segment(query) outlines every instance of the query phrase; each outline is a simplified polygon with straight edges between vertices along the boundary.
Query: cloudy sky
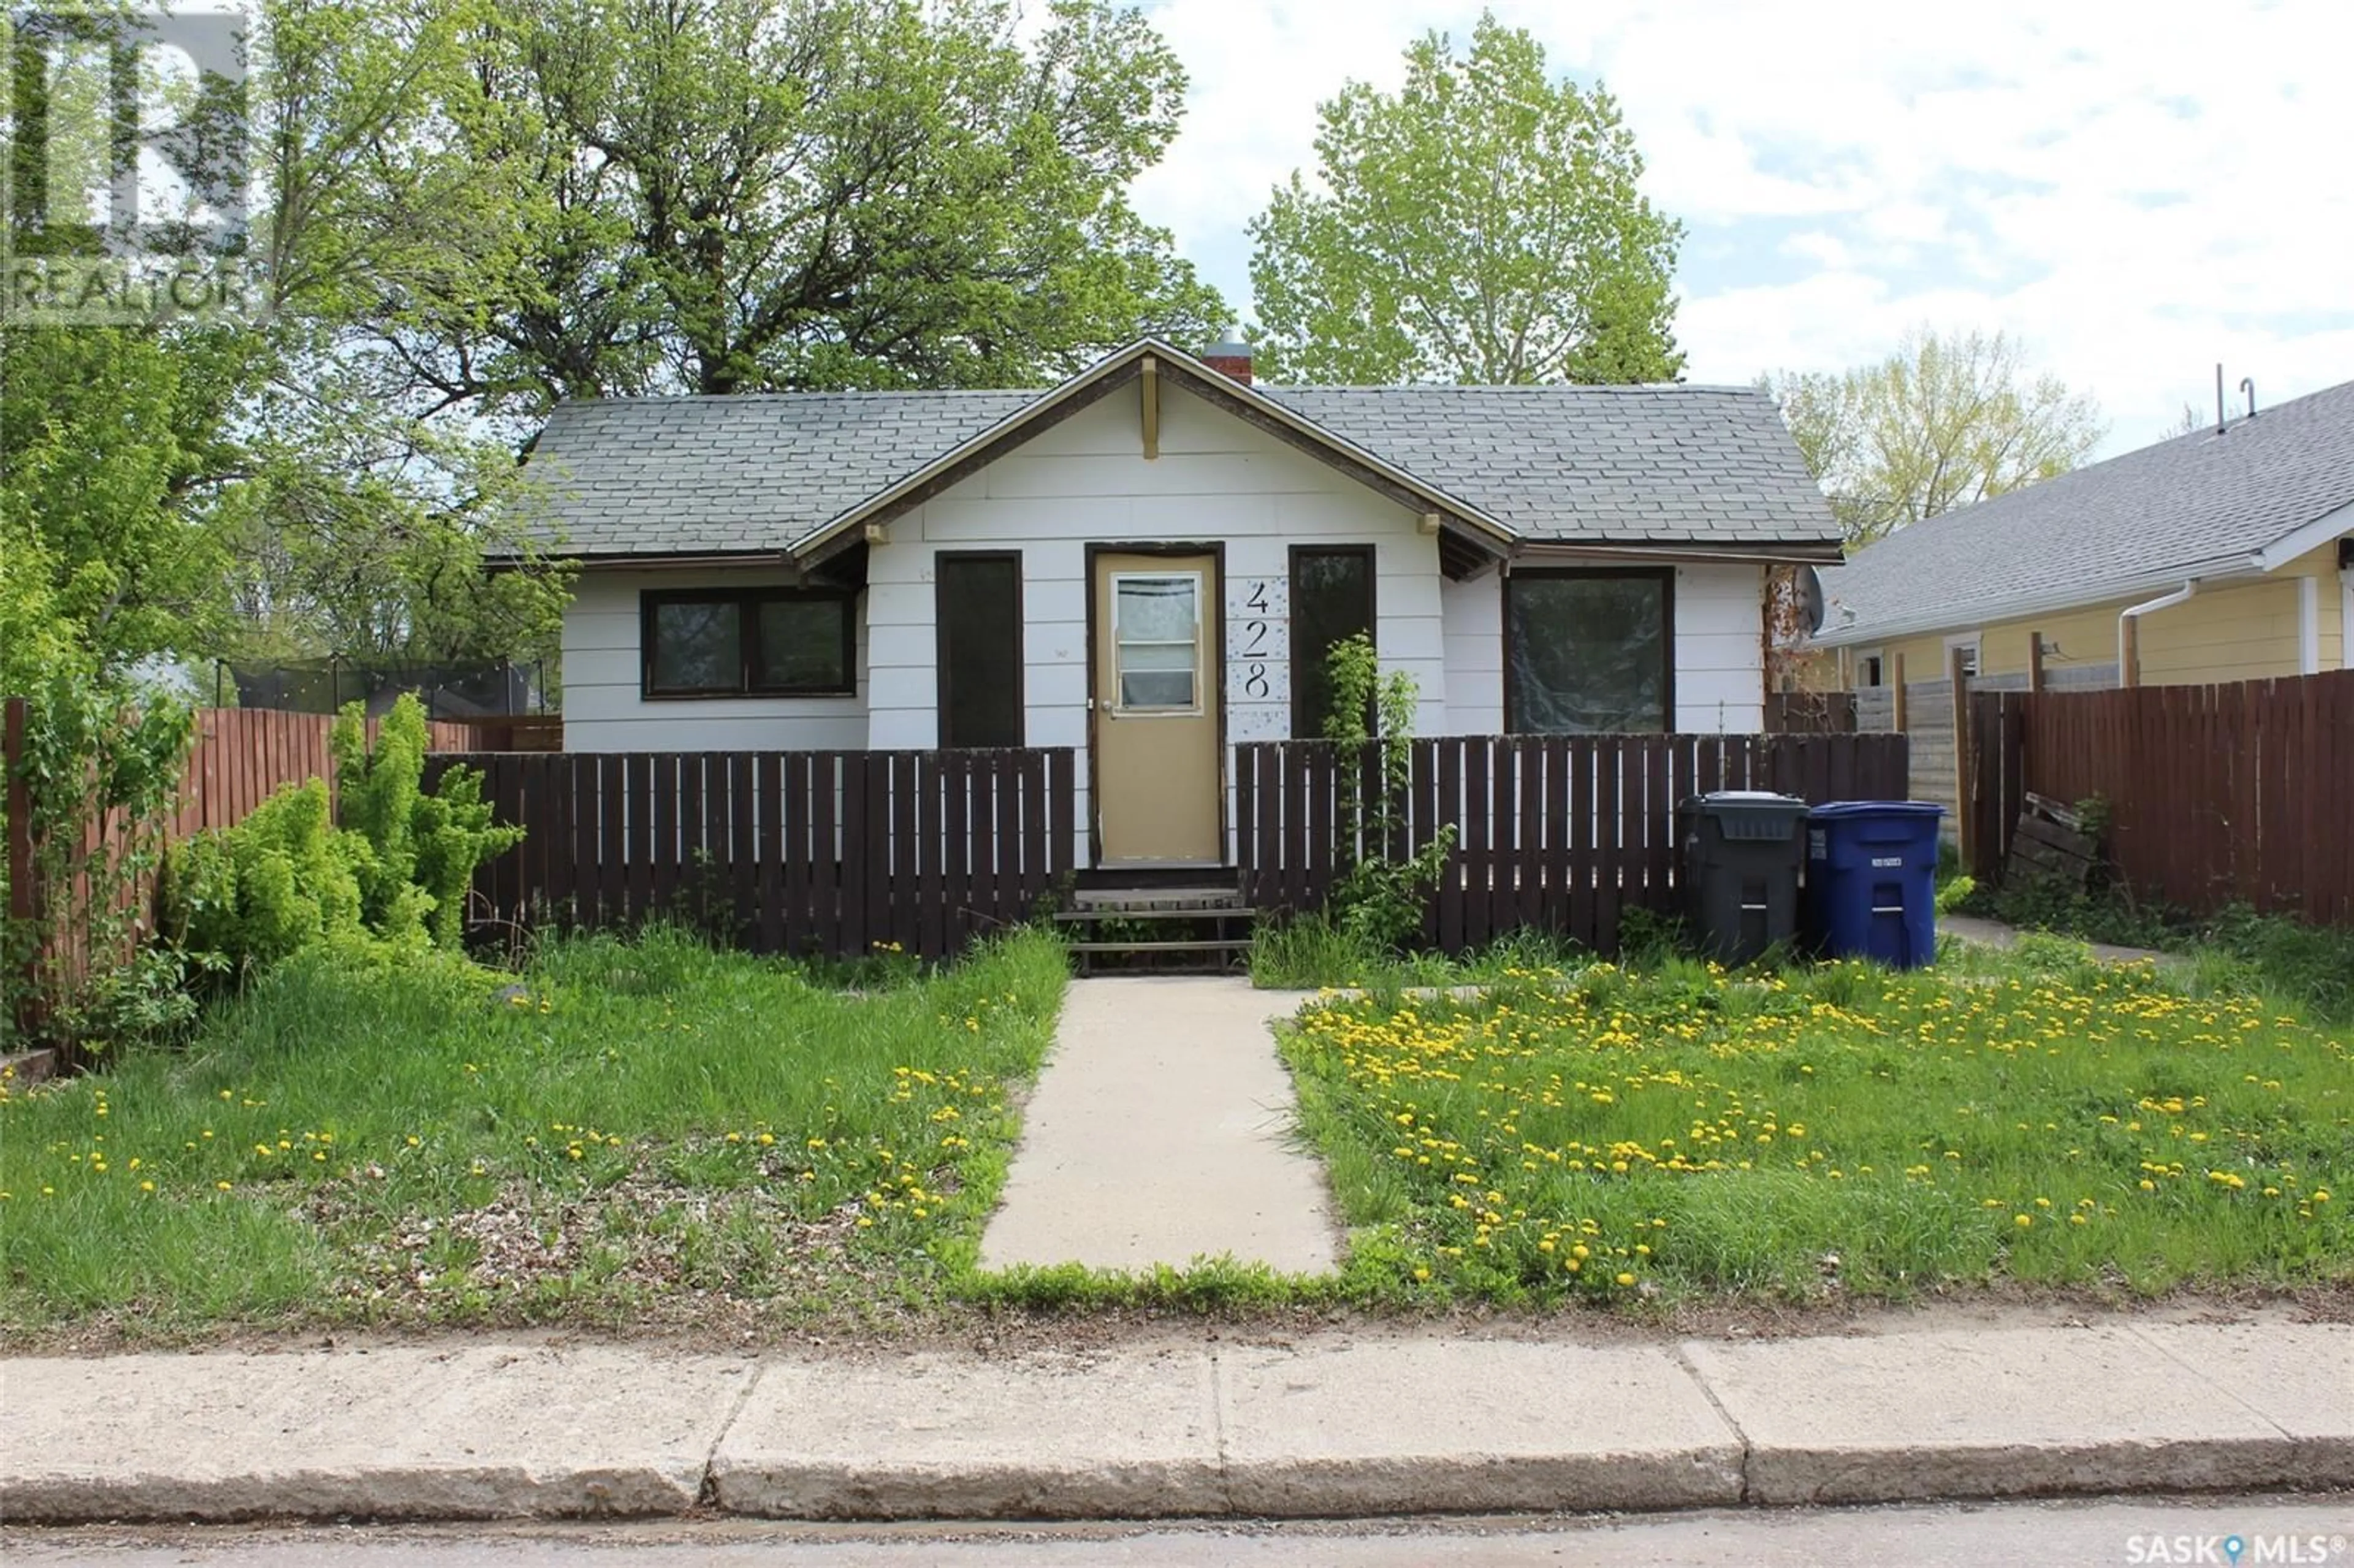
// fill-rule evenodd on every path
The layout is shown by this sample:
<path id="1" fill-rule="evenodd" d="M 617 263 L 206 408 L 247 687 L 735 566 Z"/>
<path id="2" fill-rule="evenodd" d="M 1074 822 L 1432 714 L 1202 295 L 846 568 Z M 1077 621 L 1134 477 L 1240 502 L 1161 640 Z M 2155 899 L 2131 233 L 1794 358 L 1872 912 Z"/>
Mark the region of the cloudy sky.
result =
<path id="1" fill-rule="evenodd" d="M 1499 17 L 1540 37 L 1553 70 L 1609 86 L 1639 141 L 1651 199 L 1685 221 L 1678 330 L 1693 381 L 1745 381 L 1771 368 L 1838 368 L 1881 355 L 1909 325 L 2005 329 L 2023 340 L 2032 362 L 2097 397 L 2110 427 L 2104 455 L 2158 440 L 2188 402 L 2212 416 L 2214 362 L 2254 380 L 2261 406 L 2354 376 L 2354 0 L 1974 1 L 1965 7 L 1902 0 L 1494 0 Z M 1351 77 L 1394 89 L 1406 40 L 1434 26 L 1466 43 L 1479 5 L 1449 0 L 1149 0 L 1147 10 L 1188 66 L 1193 83 L 1185 127 L 1164 164 L 1140 181 L 1136 199 L 1240 310 L 1250 301 L 1246 223 L 1293 167 L 1312 168 L 1316 104 Z"/>

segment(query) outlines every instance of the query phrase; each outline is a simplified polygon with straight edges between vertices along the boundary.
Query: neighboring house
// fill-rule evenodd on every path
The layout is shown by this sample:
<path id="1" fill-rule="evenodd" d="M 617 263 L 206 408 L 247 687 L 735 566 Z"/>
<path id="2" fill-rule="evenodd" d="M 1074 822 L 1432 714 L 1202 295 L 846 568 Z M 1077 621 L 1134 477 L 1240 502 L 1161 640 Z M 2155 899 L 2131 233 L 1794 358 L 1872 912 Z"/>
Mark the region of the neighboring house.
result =
<path id="1" fill-rule="evenodd" d="M 1862 692 L 1895 682 L 1900 656 L 1906 683 L 1947 680 L 1955 650 L 1989 684 L 2022 684 L 2039 637 L 2045 677 L 2058 683 L 2183 684 L 2297 675 L 2354 665 L 2354 381 L 2089 466 L 2009 494 L 1905 526 L 1821 575 L 1828 612 L 1813 646 L 1836 651 L 1846 686 Z"/>
<path id="2" fill-rule="evenodd" d="M 822 393 L 567 402 L 554 411 L 530 462 L 551 498 L 558 552 L 582 566 L 563 630 L 565 740 L 570 749 L 1077 747 L 1087 865 L 1227 863 L 1231 744 L 1320 733 L 1325 650 L 1352 631 L 1372 631 L 1384 665 L 1419 682 L 1422 734 L 1760 729 L 1763 718 L 1762 608 L 1769 567 L 1838 559 L 1837 531 L 1770 399 L 1755 389 L 1687 387 L 1270 388 L 1251 384 L 1247 349 L 1224 344 L 1201 359 L 1147 339 L 1046 392 Z"/>

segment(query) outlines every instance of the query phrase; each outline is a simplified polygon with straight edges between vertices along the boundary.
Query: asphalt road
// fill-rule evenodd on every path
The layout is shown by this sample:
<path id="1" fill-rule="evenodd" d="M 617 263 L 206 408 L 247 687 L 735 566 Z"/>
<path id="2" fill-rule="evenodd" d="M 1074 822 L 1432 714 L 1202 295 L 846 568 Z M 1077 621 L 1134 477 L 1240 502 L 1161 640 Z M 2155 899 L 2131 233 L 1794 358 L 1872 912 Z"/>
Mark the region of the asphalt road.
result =
<path id="1" fill-rule="evenodd" d="M 1744 1568 L 1978 1568 L 1992 1563 L 2354 1565 L 2354 1495 L 1770 1510 L 1757 1510 L 1603 1518 L 1448 1520 L 1267 1526 L 1159 1524 L 1130 1529 L 994 1526 L 822 1531 L 798 1525 L 657 1523 L 640 1526 L 126 1530 L 0 1531 L 0 1556 L 15 1568 L 162 1568 L 187 1563 L 268 1568 L 673 1568 L 760 1564 L 764 1568 L 1167 1568 L 1232 1564 L 1253 1568 L 1558 1568 L 1740 1564 Z"/>

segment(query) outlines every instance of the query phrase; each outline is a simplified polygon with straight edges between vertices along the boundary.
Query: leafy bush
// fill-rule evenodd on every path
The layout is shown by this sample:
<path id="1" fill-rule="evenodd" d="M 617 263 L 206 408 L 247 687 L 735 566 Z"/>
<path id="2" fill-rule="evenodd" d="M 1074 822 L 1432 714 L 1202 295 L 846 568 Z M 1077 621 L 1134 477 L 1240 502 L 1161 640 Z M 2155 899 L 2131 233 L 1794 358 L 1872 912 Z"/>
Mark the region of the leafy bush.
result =
<path id="1" fill-rule="evenodd" d="M 1337 837 L 1341 867 L 1330 897 L 1335 924 L 1354 941 L 1380 952 L 1401 951 L 1421 934 L 1429 891 L 1437 884 L 1456 839 L 1452 823 L 1443 827 L 1419 851 L 1400 857 L 1392 849 L 1403 834 L 1405 800 L 1411 783 L 1411 748 L 1418 696 L 1416 683 L 1403 671 L 1383 677 L 1372 640 L 1361 633 L 1335 643 L 1327 656 L 1333 698 L 1325 734 L 1339 744 L 1340 823 Z M 1377 787 L 1366 800 L 1360 760 L 1368 745 L 1378 747 Z M 1369 713 L 1378 734 L 1368 728 Z"/>
<path id="2" fill-rule="evenodd" d="M 320 779 L 282 789 L 237 827 L 204 832 L 175 849 L 167 863 L 164 894 L 167 932 L 187 949 L 219 955 L 239 968 L 266 965 L 319 942 L 373 939 L 399 951 L 461 945 L 466 892 L 481 862 L 521 842 L 522 828 L 494 825 L 475 770 L 453 767 L 429 794 L 421 786 L 427 733 L 422 708 L 405 694 L 384 720 L 371 751 L 358 705 L 347 705 L 333 730 L 345 825 L 332 821 L 328 786 Z"/>
<path id="3" fill-rule="evenodd" d="M 267 964 L 331 935 L 356 934 L 360 926 L 360 865 L 367 858 L 367 841 L 337 829 L 330 818 L 326 780 L 316 779 L 279 790 L 234 828 L 200 833 L 173 853 L 167 863 L 164 899 L 170 934 L 185 948 L 229 956 L 240 963 Z"/>

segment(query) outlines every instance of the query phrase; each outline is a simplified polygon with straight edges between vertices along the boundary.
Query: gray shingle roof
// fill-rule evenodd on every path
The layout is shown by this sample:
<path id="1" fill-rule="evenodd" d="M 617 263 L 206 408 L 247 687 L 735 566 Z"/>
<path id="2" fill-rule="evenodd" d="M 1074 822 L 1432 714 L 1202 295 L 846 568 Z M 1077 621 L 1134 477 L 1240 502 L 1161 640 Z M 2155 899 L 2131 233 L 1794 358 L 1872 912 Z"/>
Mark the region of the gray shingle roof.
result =
<path id="1" fill-rule="evenodd" d="M 1698 387 L 1257 387 L 1321 427 L 1534 539 L 1670 544 L 1797 544 L 1835 540 L 1836 530 L 1770 400 L 1754 388 Z M 564 402 L 555 408 L 535 449 L 531 471 L 547 488 L 556 535 L 567 553 L 596 557 L 779 549 L 1031 404 L 1040 393 L 1011 391 L 792 394 Z"/>
<path id="2" fill-rule="evenodd" d="M 1819 642 L 1849 646 L 1889 636 L 1972 626 L 2047 608 L 2120 598 L 2158 580 L 2226 569 L 2354 500 L 2354 381 L 2265 408 L 2218 436 L 2211 427 L 2086 467 L 2001 497 L 1908 525 L 1821 574 L 1829 611 Z"/>

